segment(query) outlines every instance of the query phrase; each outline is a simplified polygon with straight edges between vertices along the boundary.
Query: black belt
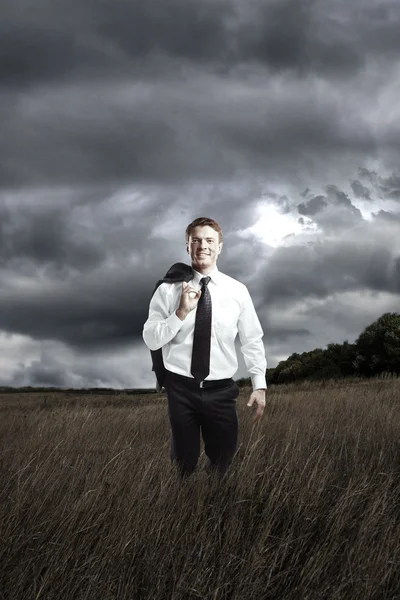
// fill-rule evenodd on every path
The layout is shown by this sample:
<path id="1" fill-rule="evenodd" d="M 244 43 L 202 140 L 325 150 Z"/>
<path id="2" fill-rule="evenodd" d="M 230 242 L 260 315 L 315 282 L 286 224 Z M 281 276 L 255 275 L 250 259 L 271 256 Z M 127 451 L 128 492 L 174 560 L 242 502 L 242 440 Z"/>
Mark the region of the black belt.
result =
<path id="1" fill-rule="evenodd" d="M 167 375 L 173 379 L 178 380 L 183 382 L 189 386 L 198 389 L 207 389 L 211 388 L 216 389 L 226 387 L 233 384 L 234 380 L 231 378 L 216 380 L 208 380 L 198 381 L 193 378 L 174 373 L 174 372 L 167 371 Z"/>

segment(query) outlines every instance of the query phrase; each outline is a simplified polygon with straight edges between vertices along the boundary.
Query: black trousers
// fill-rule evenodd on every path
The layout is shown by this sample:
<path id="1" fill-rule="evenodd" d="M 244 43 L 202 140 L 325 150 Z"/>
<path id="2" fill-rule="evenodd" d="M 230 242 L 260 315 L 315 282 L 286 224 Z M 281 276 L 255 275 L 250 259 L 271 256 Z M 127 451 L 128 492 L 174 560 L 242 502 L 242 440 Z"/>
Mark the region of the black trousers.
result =
<path id="1" fill-rule="evenodd" d="M 238 423 L 236 401 L 239 394 L 239 386 L 232 380 L 228 380 L 224 387 L 212 388 L 200 388 L 168 371 L 164 385 L 168 400 L 168 411 L 171 428 L 171 461 L 176 463 L 181 477 L 187 476 L 194 472 L 200 453 L 200 431 L 203 439 L 205 452 L 209 460 L 209 468 L 218 472 L 220 476 L 225 475 L 231 463 L 237 448 L 238 432 Z"/>

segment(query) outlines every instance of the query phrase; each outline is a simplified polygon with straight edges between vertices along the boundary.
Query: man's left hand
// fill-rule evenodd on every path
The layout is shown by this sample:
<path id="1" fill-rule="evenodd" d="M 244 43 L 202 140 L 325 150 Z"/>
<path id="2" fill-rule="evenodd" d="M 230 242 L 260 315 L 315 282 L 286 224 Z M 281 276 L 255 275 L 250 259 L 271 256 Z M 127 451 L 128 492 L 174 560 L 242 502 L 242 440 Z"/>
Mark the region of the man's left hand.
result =
<path id="1" fill-rule="evenodd" d="M 248 407 L 251 407 L 255 403 L 257 407 L 255 415 L 252 422 L 256 422 L 260 420 L 263 414 L 266 402 L 265 397 L 265 389 L 257 389 L 253 391 L 247 404 Z"/>

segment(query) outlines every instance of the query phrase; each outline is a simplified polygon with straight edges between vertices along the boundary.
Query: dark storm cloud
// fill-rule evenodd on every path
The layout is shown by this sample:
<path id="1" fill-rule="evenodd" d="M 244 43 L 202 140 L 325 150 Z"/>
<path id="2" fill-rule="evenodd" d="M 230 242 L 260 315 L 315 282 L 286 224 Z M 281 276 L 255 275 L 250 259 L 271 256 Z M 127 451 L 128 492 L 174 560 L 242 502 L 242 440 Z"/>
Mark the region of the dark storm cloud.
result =
<path id="1" fill-rule="evenodd" d="M 301 203 L 297 206 L 299 213 L 305 216 L 315 215 L 316 213 L 321 211 L 326 205 L 327 207 L 327 202 L 325 197 L 321 195 L 317 196 L 305 203 Z"/>
<path id="2" fill-rule="evenodd" d="M 149 69 L 144 64 L 149 57 L 156 63 L 166 57 L 173 60 L 207 66 L 216 70 L 230 69 L 235 65 L 256 62 L 275 70 L 289 70 L 348 76 L 362 68 L 368 55 L 386 56 L 395 59 L 400 47 L 398 32 L 400 10 L 397 3 L 391 2 L 379 7 L 373 2 L 363 4 L 362 8 L 352 5 L 337 5 L 321 0 L 298 1 L 290 0 L 246 2 L 222 0 L 191 2 L 180 0 L 155 0 L 151 2 L 114 0 L 80 2 L 73 0 L 51 3 L 46 0 L 36 0 L 34 13 L 26 1 L 12 4 L 10 0 L 2 10 L 1 34 L 3 58 L 0 69 L 0 80 L 3 85 L 27 85 L 33 82 L 117 72 L 129 73 L 130 69 Z"/>
<path id="3" fill-rule="evenodd" d="M 328 193 L 328 198 L 332 198 L 335 204 L 344 206 L 350 210 L 355 216 L 361 217 L 361 211 L 355 207 L 346 193 L 341 190 L 335 185 L 331 185 L 326 186 L 327 195 Z"/>
<path id="4" fill-rule="evenodd" d="M 362 198 L 370 200 L 371 199 L 370 195 L 370 191 L 368 187 L 364 186 L 360 181 L 356 180 L 351 182 L 351 187 L 354 193 L 357 198 Z"/>
<path id="5" fill-rule="evenodd" d="M 253 59 L 268 65 L 277 70 L 288 69 L 295 69 L 301 72 L 307 71 L 340 72 L 344 74 L 353 72 L 363 65 L 363 56 L 357 44 L 353 44 L 347 29 L 351 20 L 351 12 L 348 16 L 348 21 L 344 27 L 338 27 L 326 3 L 313 1 L 299 2 L 292 0 L 285 0 L 277 2 L 259 3 L 253 12 L 249 11 L 251 17 L 239 30 L 239 55 L 244 59 Z"/>
<path id="6" fill-rule="evenodd" d="M 82 63 L 88 66 L 98 64 L 101 56 L 102 61 L 106 61 L 107 57 L 79 43 L 73 30 L 64 31 L 55 18 L 47 26 L 30 22 L 7 22 L 5 17 L 0 25 L 0 38 L 2 42 L 0 69 L 0 86 L 5 87 L 15 87 L 26 86 L 44 81 L 63 78 L 70 72 L 79 68 Z"/>
<path id="7" fill-rule="evenodd" d="M 39 207 L 31 207 L 17 213 L 8 207 L 0 205 L 0 265 L 8 265 L 12 263 L 15 267 L 18 262 L 29 263 L 34 270 L 39 265 L 45 266 L 50 264 L 63 271 L 69 267 L 85 271 L 90 268 L 94 268 L 104 260 L 106 255 L 98 239 L 88 240 L 84 228 L 80 228 L 78 223 L 72 223 L 69 217 L 71 209 L 50 207 L 44 210 Z"/>
<path id="8" fill-rule="evenodd" d="M 330 157 L 348 153 L 362 155 L 376 150 L 376 141 L 369 127 L 354 117 L 351 130 L 333 98 L 324 97 L 318 105 L 313 104 L 314 95 L 312 86 L 288 84 L 290 88 L 283 95 L 279 89 L 265 89 L 256 82 L 244 89 L 233 81 L 199 76 L 184 85 L 178 82 L 122 83 L 111 88 L 100 84 L 40 89 L 17 98 L 2 126 L 1 139 L 4 150 L 0 163 L 2 187 L 61 185 L 142 182 L 162 182 L 169 185 L 177 182 L 209 179 L 220 181 L 250 173 L 254 176 L 267 172 L 287 177 L 289 163 L 297 162 L 299 170 L 306 168 L 310 155 L 322 163 Z"/>
<path id="9" fill-rule="evenodd" d="M 375 213 L 374 214 L 374 218 L 379 221 L 385 221 L 390 223 L 394 223 L 396 222 L 400 223 L 400 213 L 391 211 L 386 211 L 382 209 Z"/>
<path id="10" fill-rule="evenodd" d="M 363 167 L 359 169 L 359 173 L 360 179 L 363 179 L 368 182 L 375 192 L 378 198 L 383 199 L 389 199 L 396 200 L 400 199 L 400 176 L 393 172 L 390 176 L 383 177 L 376 172 Z"/>
<path id="11" fill-rule="evenodd" d="M 30 13 L 26 2 L 26 11 L 14 7 L 10 3 L 3 15 L 0 31 L 4 59 L 1 64 L 0 79 L 3 85 L 23 85 L 66 78 L 104 74 L 127 73 L 149 56 L 162 61 L 163 56 L 175 57 L 200 62 L 221 56 L 229 50 L 225 22 L 232 13 L 232 5 L 226 1 L 188 3 L 181 0 L 172 0 L 151 2 L 112 0 L 100 2 L 92 0 L 82 3 L 78 0 L 65 0 L 53 4 L 44 0 L 38 0 L 35 4 L 35 14 Z"/>
<path id="12" fill-rule="evenodd" d="M 149 297 L 146 273 L 137 266 L 119 264 L 118 268 L 103 269 L 98 281 L 95 276 L 77 279 L 70 279 L 64 283 L 32 282 L 24 287 L 26 294 L 22 294 L 17 285 L 13 287 L 11 283 L 0 295 L 0 329 L 7 332 L 23 334 L 39 340 L 59 340 L 71 346 L 92 349 L 117 343 L 121 345 L 131 343 L 133 339 L 140 336 L 143 323 L 146 318 Z"/>
<path id="13" fill-rule="evenodd" d="M 301 215 L 313 218 L 313 222 L 323 227 L 325 231 L 330 231 L 344 228 L 346 229 L 352 225 L 356 225 L 362 222 L 363 218 L 360 210 L 354 206 L 347 194 L 334 185 L 328 185 L 326 188 L 326 195 L 317 195 L 297 205 L 297 210 Z"/>
<path id="14" fill-rule="evenodd" d="M 136 99 L 135 94 L 121 106 L 118 99 L 109 100 L 109 92 L 87 88 L 86 92 L 78 89 L 55 92 L 32 100 L 31 110 L 28 101 L 16 107 L 14 118 L 3 126 L 2 137 L 7 146 L 1 165 L 3 178 L 2 185 L 14 185 L 18 181 L 22 184 L 40 185 L 112 182 L 120 184 L 136 179 L 150 180 L 155 172 L 166 181 L 179 165 L 185 170 L 184 152 L 179 146 L 178 131 L 169 123 L 162 106 L 154 110 L 149 96 Z"/>
<path id="15" fill-rule="evenodd" d="M 400 293 L 400 279 L 395 263 L 396 259 L 383 242 L 378 245 L 363 241 L 363 236 L 355 241 L 343 240 L 339 243 L 332 241 L 319 242 L 310 246 L 278 248 L 262 273 L 265 292 L 265 302 L 279 304 L 292 303 L 310 297 L 323 299 L 333 294 L 351 291 L 372 290 L 383 292 Z"/>
<path id="16" fill-rule="evenodd" d="M 32 192 L 6 193 L 0 194 L 0 264 L 4 269 L 16 268 L 19 264 L 24 272 L 41 269 L 55 278 L 65 279 L 71 271 L 87 272 L 99 268 L 110 256 L 115 260 L 124 260 L 127 255 L 140 252 L 160 212 L 157 197 L 150 191 L 144 200 L 138 188 L 134 193 L 126 190 L 122 205 L 118 198 L 118 190 L 96 188 L 92 190 L 83 189 L 65 192 L 44 190 Z"/>
<path id="17" fill-rule="evenodd" d="M 51 3 L 44 0 L 38 2 L 34 13 L 22 10 L 23 3 L 9 4 L 2 15 L 4 47 L 0 78 L 3 84 L 0 94 L 2 156 L 0 162 L 0 185 L 3 189 L 24 186 L 51 186 L 102 183 L 157 182 L 169 185 L 184 181 L 225 180 L 263 173 L 278 177 L 296 177 L 291 165 L 297 164 L 297 172 L 307 171 L 312 162 L 319 173 L 327 162 L 354 160 L 359 164 L 366 155 L 374 155 L 381 147 L 394 149 L 392 128 L 378 128 L 363 114 L 363 106 L 383 82 L 368 83 L 369 72 L 360 71 L 355 86 L 346 79 L 329 81 L 330 74 L 348 73 L 376 50 L 380 57 L 384 49 L 375 41 L 400 20 L 395 4 L 390 11 L 371 11 L 368 5 L 358 12 L 348 7 L 332 8 L 331 3 L 314 1 L 303 3 L 296 1 L 233 3 L 227 1 L 190 3 L 179 0 L 149 2 L 97 1 Z M 367 45 L 366 30 L 374 42 Z"/>

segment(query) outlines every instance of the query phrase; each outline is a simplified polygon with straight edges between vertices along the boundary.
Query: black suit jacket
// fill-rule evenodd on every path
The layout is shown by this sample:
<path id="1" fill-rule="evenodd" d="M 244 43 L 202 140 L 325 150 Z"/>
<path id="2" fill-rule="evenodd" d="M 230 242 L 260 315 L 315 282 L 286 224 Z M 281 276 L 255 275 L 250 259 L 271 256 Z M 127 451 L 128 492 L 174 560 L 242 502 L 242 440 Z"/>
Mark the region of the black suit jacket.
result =
<path id="1" fill-rule="evenodd" d="M 153 291 L 152 296 L 153 296 L 158 287 L 163 283 L 172 283 L 184 281 L 188 282 L 193 279 L 194 275 L 192 268 L 190 266 L 183 263 L 174 263 L 163 278 L 158 281 Z M 162 350 L 161 348 L 155 351 L 151 351 L 152 365 L 152 369 L 155 373 L 157 381 L 159 387 L 162 388 L 164 384 L 166 371 L 163 360 Z"/>

